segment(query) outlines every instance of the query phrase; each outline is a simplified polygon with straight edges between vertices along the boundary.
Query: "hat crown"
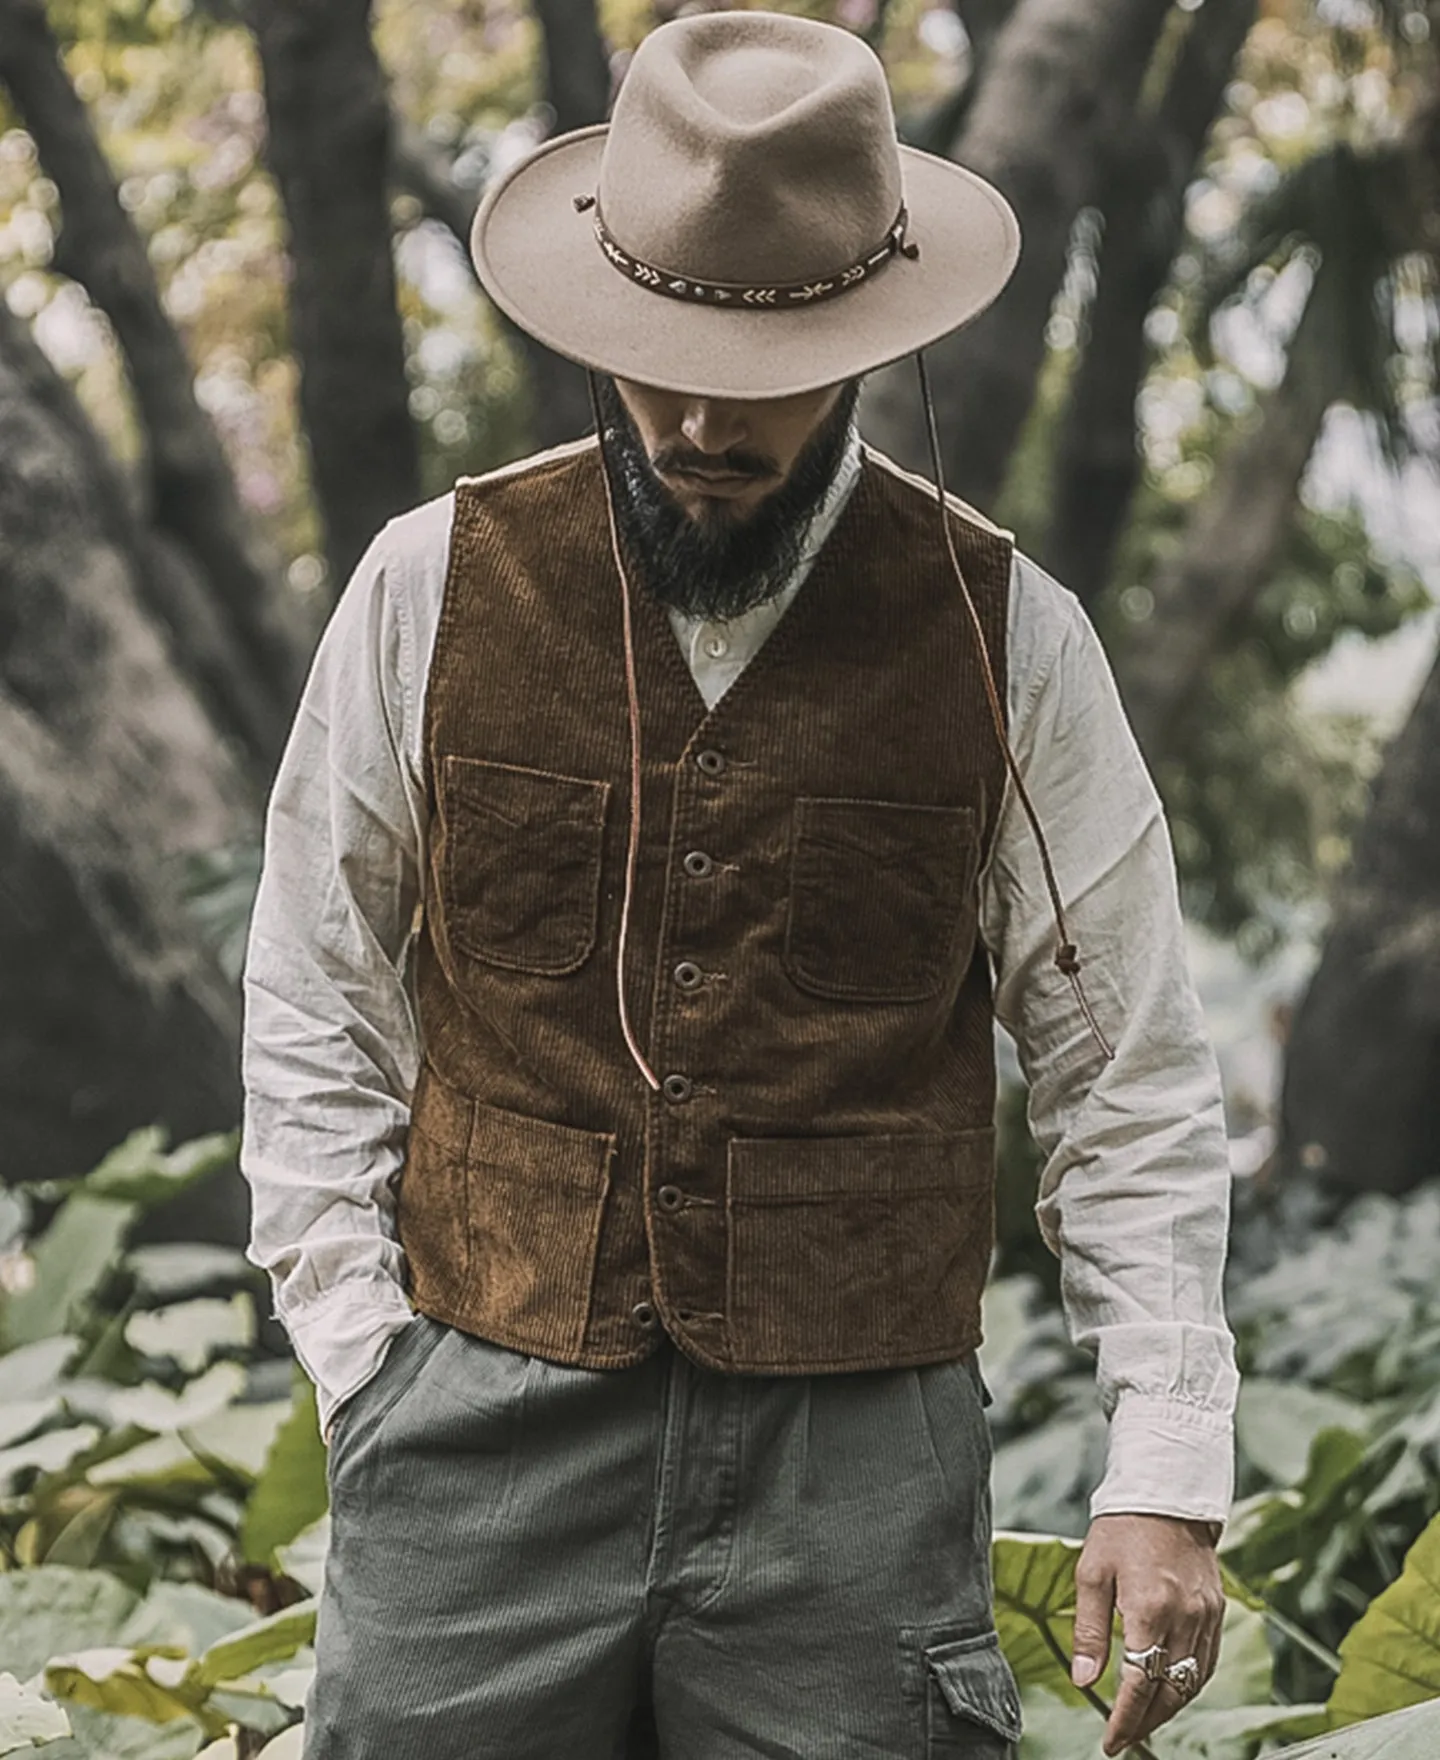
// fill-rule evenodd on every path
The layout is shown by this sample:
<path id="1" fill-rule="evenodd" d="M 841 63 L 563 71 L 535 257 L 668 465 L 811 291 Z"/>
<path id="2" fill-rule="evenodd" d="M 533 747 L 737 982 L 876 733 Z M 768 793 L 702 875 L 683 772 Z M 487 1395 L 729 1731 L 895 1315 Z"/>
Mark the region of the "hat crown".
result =
<path id="1" fill-rule="evenodd" d="M 648 35 L 633 58 L 609 127 L 597 192 L 607 228 L 620 247 L 648 264 L 700 281 L 754 284 L 795 283 L 836 273 L 875 249 L 895 222 L 903 197 L 901 166 L 887 81 L 878 59 L 862 41 L 837 27 L 782 14 L 727 12 L 677 20 Z"/>

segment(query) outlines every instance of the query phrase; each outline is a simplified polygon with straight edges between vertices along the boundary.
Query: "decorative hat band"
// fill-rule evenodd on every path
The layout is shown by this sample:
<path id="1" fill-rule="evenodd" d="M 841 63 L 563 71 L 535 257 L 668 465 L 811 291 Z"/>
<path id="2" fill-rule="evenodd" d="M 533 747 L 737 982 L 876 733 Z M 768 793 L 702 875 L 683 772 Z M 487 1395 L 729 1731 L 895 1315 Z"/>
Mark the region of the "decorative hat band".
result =
<path id="1" fill-rule="evenodd" d="M 906 240 L 908 214 L 904 204 L 880 246 L 857 262 L 825 278 L 785 284 L 753 285 L 697 280 L 645 262 L 623 249 L 605 227 L 594 195 L 578 195 L 572 199 L 578 213 L 595 209 L 594 226 L 597 239 L 610 264 L 637 284 L 665 296 L 704 305 L 737 305 L 763 310 L 810 305 L 834 298 L 873 277 L 899 254 L 913 260 L 919 256 L 919 245 Z"/>

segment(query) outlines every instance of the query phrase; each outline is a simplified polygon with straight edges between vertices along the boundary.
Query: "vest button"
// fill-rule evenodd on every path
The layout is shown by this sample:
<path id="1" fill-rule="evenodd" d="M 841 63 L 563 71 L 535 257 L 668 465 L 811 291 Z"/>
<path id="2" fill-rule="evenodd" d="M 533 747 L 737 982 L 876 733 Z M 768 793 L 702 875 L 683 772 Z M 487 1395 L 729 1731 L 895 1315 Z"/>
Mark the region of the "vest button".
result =
<path id="1" fill-rule="evenodd" d="M 713 859 L 705 852 L 693 849 L 684 856 L 682 865 L 687 875 L 696 878 L 708 877 L 712 873 L 714 865 Z"/>
<path id="2" fill-rule="evenodd" d="M 669 1211 L 676 1211 L 684 1205 L 684 1194 L 681 1189 L 673 1185 L 664 1185 L 657 1191 L 657 1201 L 662 1208 Z"/>
<path id="3" fill-rule="evenodd" d="M 662 1091 L 666 1099 L 672 1103 L 679 1104 L 688 1100 L 693 1092 L 693 1083 L 686 1075 L 675 1073 L 665 1077 L 662 1083 Z"/>
<path id="4" fill-rule="evenodd" d="M 702 985 L 704 978 L 701 968 L 693 962 L 683 961 L 674 967 L 673 978 L 678 987 L 686 991 L 694 991 Z"/>
<path id="5" fill-rule="evenodd" d="M 657 1323 L 657 1313 L 652 1303 L 643 1300 L 634 1305 L 631 1311 L 632 1321 L 640 1328 L 646 1330 L 652 1329 Z"/>
<path id="6" fill-rule="evenodd" d="M 695 761 L 698 768 L 707 776 L 714 777 L 721 775 L 726 767 L 726 759 L 722 753 L 713 749 L 704 749 L 697 754 Z"/>

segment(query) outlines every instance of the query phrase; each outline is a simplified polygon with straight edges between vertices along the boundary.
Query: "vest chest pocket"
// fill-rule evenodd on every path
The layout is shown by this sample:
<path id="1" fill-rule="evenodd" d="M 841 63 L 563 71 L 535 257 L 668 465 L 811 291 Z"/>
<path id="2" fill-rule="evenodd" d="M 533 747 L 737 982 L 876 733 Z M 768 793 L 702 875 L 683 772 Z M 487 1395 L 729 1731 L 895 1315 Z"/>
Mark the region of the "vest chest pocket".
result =
<path id="1" fill-rule="evenodd" d="M 538 975 L 557 976 L 580 968 L 594 947 L 597 931 L 604 825 L 610 784 L 449 754 L 442 757 L 438 801 L 443 846 L 440 856 L 441 909 L 451 947 L 494 967 Z"/>
<path id="2" fill-rule="evenodd" d="M 980 859 L 976 810 L 963 806 L 921 806 L 870 800 L 799 797 L 794 810 L 789 900 L 784 953 L 785 966 L 797 986 L 819 996 L 852 1001 L 917 1002 L 937 996 L 968 969 L 977 923 L 975 884 Z"/>

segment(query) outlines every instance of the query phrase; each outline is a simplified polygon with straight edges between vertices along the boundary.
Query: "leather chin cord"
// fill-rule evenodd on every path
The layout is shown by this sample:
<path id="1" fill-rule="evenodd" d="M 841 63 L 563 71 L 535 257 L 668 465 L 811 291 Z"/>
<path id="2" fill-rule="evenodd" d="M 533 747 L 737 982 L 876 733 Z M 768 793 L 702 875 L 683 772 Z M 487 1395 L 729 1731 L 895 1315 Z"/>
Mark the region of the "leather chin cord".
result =
<path id="1" fill-rule="evenodd" d="M 984 629 L 958 559 L 947 506 L 939 438 L 928 373 L 922 351 L 914 355 L 925 414 L 938 512 L 945 545 L 974 632 L 992 721 L 1013 785 L 1037 844 L 1057 934 L 1053 963 L 1069 982 L 1088 1029 L 1105 1061 L 1114 1060 L 1115 1052 L 1099 1024 L 1083 985 L 1078 949 L 1069 932 L 1064 906 L 1045 834 L 1011 746 Z M 606 488 L 607 520 L 613 558 L 621 588 L 623 635 L 631 757 L 630 809 L 624 887 L 616 960 L 616 995 L 620 1024 L 629 1054 L 649 1088 L 658 1091 L 662 1084 L 636 1039 L 629 1013 L 625 981 L 625 968 L 641 830 L 641 723 L 633 634 L 632 597 L 615 515 L 615 493 L 603 440 L 603 424 L 594 372 L 587 369 L 587 384 Z"/>

